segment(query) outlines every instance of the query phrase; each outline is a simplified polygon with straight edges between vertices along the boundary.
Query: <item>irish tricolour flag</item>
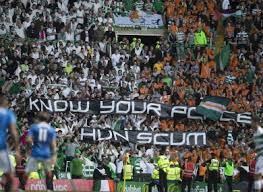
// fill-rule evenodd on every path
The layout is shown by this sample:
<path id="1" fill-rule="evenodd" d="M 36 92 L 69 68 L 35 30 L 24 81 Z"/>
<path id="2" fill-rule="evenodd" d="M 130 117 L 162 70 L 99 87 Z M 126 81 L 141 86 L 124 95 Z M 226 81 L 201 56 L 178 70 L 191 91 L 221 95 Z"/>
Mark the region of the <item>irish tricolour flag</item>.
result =
<path id="1" fill-rule="evenodd" d="M 223 97 L 211 96 L 205 96 L 199 105 L 199 106 L 196 107 L 196 112 L 200 114 L 201 114 L 207 118 L 215 121 L 220 119 L 221 116 L 226 109 L 226 108 L 229 103 L 229 99 Z"/>
<path id="2" fill-rule="evenodd" d="M 95 184 L 93 191 L 96 192 L 114 192 L 114 181 L 112 180 L 96 180 L 95 182 L 94 180 Z"/>

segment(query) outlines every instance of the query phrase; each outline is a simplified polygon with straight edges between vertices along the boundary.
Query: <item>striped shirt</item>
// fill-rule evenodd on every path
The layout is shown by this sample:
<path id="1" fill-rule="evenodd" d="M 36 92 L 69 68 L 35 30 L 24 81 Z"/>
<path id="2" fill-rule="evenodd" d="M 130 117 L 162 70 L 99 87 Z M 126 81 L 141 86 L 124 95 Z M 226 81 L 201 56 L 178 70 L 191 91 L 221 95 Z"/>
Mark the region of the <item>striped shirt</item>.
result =
<path id="1" fill-rule="evenodd" d="M 258 127 L 256 133 L 254 135 L 255 149 L 256 147 L 257 158 L 260 158 L 258 157 L 263 156 L 263 129 L 262 127 Z"/>
<path id="2" fill-rule="evenodd" d="M 142 1 L 137 1 L 135 4 L 136 8 L 139 10 L 143 10 L 144 4 L 144 2 Z"/>
<path id="3" fill-rule="evenodd" d="M 183 32 L 176 32 L 176 39 L 177 43 L 184 43 L 185 37 L 185 33 Z"/>
<path id="4" fill-rule="evenodd" d="M 240 44 L 247 44 L 248 42 L 248 37 L 249 37 L 247 32 L 243 31 L 238 33 L 237 33 L 236 37 L 237 39 L 237 43 Z"/>

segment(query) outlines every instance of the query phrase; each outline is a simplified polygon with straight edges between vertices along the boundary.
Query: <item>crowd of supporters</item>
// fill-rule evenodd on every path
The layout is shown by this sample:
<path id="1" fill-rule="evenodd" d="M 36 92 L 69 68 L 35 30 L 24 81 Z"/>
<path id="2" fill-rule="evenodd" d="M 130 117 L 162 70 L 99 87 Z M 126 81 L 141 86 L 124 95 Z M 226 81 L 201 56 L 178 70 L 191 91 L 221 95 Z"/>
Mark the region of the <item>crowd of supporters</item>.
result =
<path id="1" fill-rule="evenodd" d="M 92 0 L 47 0 L 14 0 L 12 1 L 0 1 L 0 80 L 1 92 L 10 98 L 11 108 L 17 115 L 22 144 L 26 144 L 27 129 L 32 122 L 32 113 L 26 111 L 25 100 L 31 96 L 52 99 L 91 99 L 104 100 L 111 99 L 140 100 L 157 102 L 172 105 L 180 105 L 195 106 L 199 104 L 200 98 L 207 95 L 228 97 L 231 101 L 227 109 L 234 112 L 251 112 L 257 114 L 262 118 L 263 84 L 263 22 L 262 15 L 263 5 L 261 0 L 245 1 L 236 1 L 223 7 L 221 1 L 211 0 L 200 1 L 190 0 L 163 1 L 159 0 L 138 1 Z M 56 169 L 63 172 L 71 160 L 79 167 L 83 164 L 96 165 L 105 161 L 112 166 L 116 174 L 121 174 L 124 153 L 129 151 L 131 156 L 141 158 L 148 162 L 155 157 L 155 146 L 143 146 L 103 142 L 92 144 L 79 142 L 79 127 L 99 127 L 104 128 L 137 130 L 186 132 L 191 131 L 206 131 L 210 139 L 207 147 L 178 148 L 174 147 L 167 148 L 171 160 L 177 158 L 182 161 L 190 155 L 195 163 L 202 163 L 209 159 L 212 151 L 220 158 L 231 152 L 236 164 L 249 163 L 254 154 L 253 145 L 250 145 L 253 132 L 249 125 L 232 122 L 218 122 L 183 119 L 184 120 L 164 120 L 156 117 L 143 115 L 105 115 L 97 116 L 88 114 L 54 113 L 52 123 L 58 133 L 59 156 Z M 128 15 L 134 6 L 149 13 L 161 13 L 167 26 L 167 34 L 152 44 L 145 44 L 140 37 L 130 39 L 123 36 L 118 42 L 114 30 L 114 15 Z M 228 61 L 222 61 L 215 56 L 221 53 L 229 55 Z M 139 165 L 139 170 L 145 173 L 145 165 Z M 227 140 L 228 132 L 231 131 L 231 140 Z M 225 10 L 229 17 L 222 15 Z M 236 11 L 240 11 L 241 15 L 235 15 Z M 82 169 L 71 169 L 77 172 Z M 26 147 L 25 156 L 29 152 Z M 79 162 L 79 157 L 84 158 Z"/>

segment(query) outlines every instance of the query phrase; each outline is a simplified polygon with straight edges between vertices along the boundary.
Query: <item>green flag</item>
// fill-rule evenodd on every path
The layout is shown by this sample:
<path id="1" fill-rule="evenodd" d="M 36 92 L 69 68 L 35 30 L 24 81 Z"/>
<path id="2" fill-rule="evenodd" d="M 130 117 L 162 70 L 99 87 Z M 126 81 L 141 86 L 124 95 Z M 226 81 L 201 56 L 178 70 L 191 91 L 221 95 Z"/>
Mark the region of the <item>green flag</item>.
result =
<path id="1" fill-rule="evenodd" d="M 204 97 L 200 104 L 196 108 L 196 112 L 206 117 L 207 118 L 215 121 L 220 119 L 221 116 L 226 109 L 226 108 L 229 103 L 229 99 L 223 97 L 211 96 L 208 96 Z"/>
<path id="2" fill-rule="evenodd" d="M 219 66 L 220 70 L 223 71 L 225 67 L 227 67 L 229 64 L 231 49 L 229 44 L 225 46 L 224 46 L 222 50 L 215 56 L 215 61 L 216 59 L 217 66 Z"/>

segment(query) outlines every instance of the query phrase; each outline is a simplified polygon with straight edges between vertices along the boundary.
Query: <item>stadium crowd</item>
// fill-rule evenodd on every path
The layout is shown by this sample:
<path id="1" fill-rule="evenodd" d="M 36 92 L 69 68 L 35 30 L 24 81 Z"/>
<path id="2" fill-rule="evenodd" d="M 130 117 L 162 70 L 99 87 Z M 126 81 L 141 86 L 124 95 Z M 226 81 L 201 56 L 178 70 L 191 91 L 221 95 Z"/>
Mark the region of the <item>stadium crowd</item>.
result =
<path id="1" fill-rule="evenodd" d="M 222 15 L 218 10 L 222 11 L 221 2 L 213 0 L 198 1 L 194 0 L 181 0 L 171 1 L 151 0 L 145 1 L 139 0 L 134 2 L 138 9 L 145 9 L 151 13 L 162 13 L 167 27 L 167 35 L 152 44 L 146 44 L 139 38 L 122 37 L 120 41 L 116 41 L 116 35 L 114 31 L 114 15 L 128 15 L 133 8 L 133 1 L 105 0 L 75 0 L 47 0 L 15 0 L 13 1 L 0 1 L 0 76 L 1 94 L 5 94 L 10 98 L 12 110 L 16 113 L 21 136 L 20 143 L 26 144 L 27 129 L 32 122 L 32 113 L 25 110 L 25 99 L 31 96 L 53 99 L 95 99 L 100 100 L 114 99 L 139 100 L 159 102 L 171 105 L 177 105 L 198 106 L 201 97 L 207 95 L 227 97 L 231 100 L 227 110 L 237 112 L 252 112 L 258 114 L 262 119 L 263 83 L 263 22 L 262 15 L 263 5 L 261 0 L 241 1 L 236 4 L 230 4 L 222 9 L 233 10 L 239 10 L 243 13 L 239 16 L 231 16 L 224 19 Z M 80 168 L 84 160 L 92 164 L 106 161 L 118 176 L 122 171 L 123 161 L 122 157 L 128 150 L 131 156 L 144 158 L 138 168 L 139 172 L 149 173 L 146 166 L 157 154 L 154 146 L 141 146 L 107 142 L 83 143 L 79 141 L 79 127 L 99 127 L 103 128 L 158 131 L 206 131 L 209 139 L 209 146 L 205 147 L 179 148 L 171 147 L 167 149 L 171 160 L 177 160 L 184 163 L 185 158 L 191 156 L 194 163 L 203 163 L 211 158 L 211 151 L 219 158 L 227 157 L 229 153 L 233 153 L 233 159 L 237 166 L 248 162 L 255 157 L 253 147 L 250 143 L 253 133 L 250 125 L 231 122 L 220 122 L 192 120 L 187 119 L 179 120 L 164 120 L 156 117 L 143 115 L 105 115 L 99 116 L 87 114 L 65 113 L 54 113 L 52 119 L 53 125 L 57 130 L 59 151 L 56 169 L 63 171 L 67 167 L 66 162 L 73 160 Z M 223 52 L 222 48 L 229 46 L 229 59 L 226 66 L 216 59 L 216 53 Z M 230 130 L 232 131 L 231 138 L 227 137 Z M 85 159 L 79 161 L 80 155 Z M 78 172 L 82 169 L 72 169 Z M 76 172 L 77 177 L 83 177 Z"/>

